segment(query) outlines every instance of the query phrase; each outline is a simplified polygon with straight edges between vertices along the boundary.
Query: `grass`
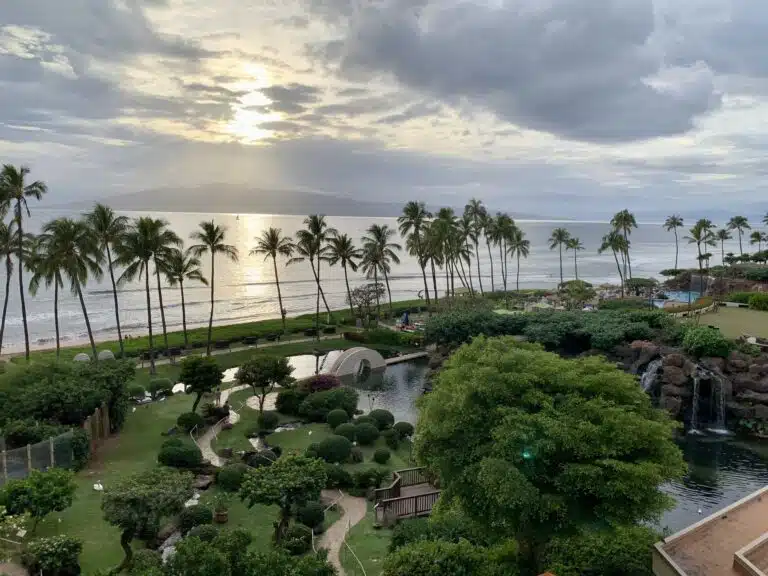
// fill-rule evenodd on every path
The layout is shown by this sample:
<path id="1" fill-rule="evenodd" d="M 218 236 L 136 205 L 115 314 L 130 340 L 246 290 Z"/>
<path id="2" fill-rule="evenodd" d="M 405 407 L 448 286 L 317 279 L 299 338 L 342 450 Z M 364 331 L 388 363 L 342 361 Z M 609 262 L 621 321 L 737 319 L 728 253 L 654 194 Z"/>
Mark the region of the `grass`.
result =
<path id="1" fill-rule="evenodd" d="M 383 562 L 388 553 L 388 549 L 391 538 L 391 530 L 380 528 L 374 528 L 374 512 L 369 502 L 366 517 L 351 529 L 347 536 L 347 543 L 362 564 L 365 572 L 360 569 L 360 565 L 351 552 L 346 547 L 342 546 L 340 557 L 342 565 L 347 576 L 378 576 L 382 573 Z"/>
<path id="2" fill-rule="evenodd" d="M 272 548 L 272 536 L 274 529 L 273 523 L 277 520 L 278 510 L 276 506 L 266 506 L 257 504 L 250 508 L 234 494 L 230 494 L 230 498 L 228 510 L 228 522 L 219 528 L 228 529 L 240 528 L 245 529 L 252 534 L 253 539 L 249 549 L 257 551 L 266 551 Z M 210 506 L 212 500 L 216 494 L 221 492 L 215 487 L 203 493 L 200 500 L 201 504 L 206 504 Z"/>
<path id="3" fill-rule="evenodd" d="M 714 326 L 720 329 L 726 337 L 735 339 L 746 333 L 753 336 L 768 338 L 768 312 L 753 310 L 742 308 L 720 307 L 717 312 L 705 314 L 700 319 L 701 324 Z"/>

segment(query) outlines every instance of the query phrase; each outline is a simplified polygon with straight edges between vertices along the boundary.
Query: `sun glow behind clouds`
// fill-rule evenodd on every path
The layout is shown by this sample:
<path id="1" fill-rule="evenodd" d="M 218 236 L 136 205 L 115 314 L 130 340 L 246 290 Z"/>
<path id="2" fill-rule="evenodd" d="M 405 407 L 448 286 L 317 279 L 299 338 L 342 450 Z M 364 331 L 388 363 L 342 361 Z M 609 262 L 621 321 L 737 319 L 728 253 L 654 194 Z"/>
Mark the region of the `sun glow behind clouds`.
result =
<path id="1" fill-rule="evenodd" d="M 282 115 L 276 112 L 270 111 L 268 107 L 272 102 L 260 91 L 270 85 L 269 77 L 265 69 L 259 66 L 251 64 L 245 64 L 245 71 L 248 79 L 234 84 L 228 87 L 234 90 L 246 92 L 233 107 L 233 118 L 227 123 L 226 130 L 244 144 L 255 144 L 259 141 L 274 135 L 274 131 L 260 127 L 264 123 L 277 121 L 282 119 Z"/>

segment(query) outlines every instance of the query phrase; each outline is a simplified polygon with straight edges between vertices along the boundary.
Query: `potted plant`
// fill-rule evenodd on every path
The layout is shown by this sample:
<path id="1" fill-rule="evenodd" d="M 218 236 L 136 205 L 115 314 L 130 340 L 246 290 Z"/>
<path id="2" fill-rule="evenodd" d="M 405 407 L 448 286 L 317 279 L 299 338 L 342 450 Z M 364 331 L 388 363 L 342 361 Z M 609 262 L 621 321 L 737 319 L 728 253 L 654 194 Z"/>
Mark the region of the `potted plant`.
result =
<path id="1" fill-rule="evenodd" d="M 214 496 L 212 501 L 214 512 L 214 522 L 218 524 L 224 524 L 228 522 L 228 518 L 229 496 L 224 493 L 219 493 Z"/>

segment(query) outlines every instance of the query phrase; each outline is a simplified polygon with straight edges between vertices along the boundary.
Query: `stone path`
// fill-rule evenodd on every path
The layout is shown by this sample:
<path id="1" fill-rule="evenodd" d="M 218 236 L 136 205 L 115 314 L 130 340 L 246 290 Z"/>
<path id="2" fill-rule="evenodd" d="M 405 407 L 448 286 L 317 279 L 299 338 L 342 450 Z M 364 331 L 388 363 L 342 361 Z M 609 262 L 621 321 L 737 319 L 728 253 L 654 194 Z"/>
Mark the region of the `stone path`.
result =
<path id="1" fill-rule="evenodd" d="M 211 445 L 212 441 L 220 431 L 224 422 L 220 422 L 215 425 L 210 427 L 196 442 L 202 453 L 203 459 L 210 461 L 213 466 L 220 467 L 224 466 L 227 461 L 216 454 Z M 230 395 L 250 387 L 247 385 L 239 385 L 221 391 L 217 404 L 222 405 L 226 403 Z M 238 413 L 231 409 L 228 422 L 234 424 L 238 422 L 240 417 Z"/>
<path id="2" fill-rule="evenodd" d="M 367 512 L 367 502 L 364 498 L 356 497 L 344 493 L 337 503 L 343 510 L 342 516 L 322 534 L 318 542 L 318 547 L 328 550 L 328 560 L 335 568 L 339 576 L 345 576 L 340 559 L 340 551 L 349 530 L 363 519 Z M 325 499 L 333 501 L 339 497 L 337 491 L 323 490 L 322 494 Z"/>

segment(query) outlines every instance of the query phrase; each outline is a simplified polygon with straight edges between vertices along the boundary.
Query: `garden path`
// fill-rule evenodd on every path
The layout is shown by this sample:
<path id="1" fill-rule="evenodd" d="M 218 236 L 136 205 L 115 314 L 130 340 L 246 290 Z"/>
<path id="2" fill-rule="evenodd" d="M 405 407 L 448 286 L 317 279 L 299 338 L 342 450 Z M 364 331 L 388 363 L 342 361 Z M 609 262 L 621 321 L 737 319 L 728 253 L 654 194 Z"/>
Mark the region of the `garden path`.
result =
<path id="1" fill-rule="evenodd" d="M 367 512 L 367 502 L 364 498 L 356 497 L 344 493 L 337 503 L 343 510 L 343 515 L 323 533 L 318 542 L 318 547 L 328 550 L 328 560 L 335 568 L 339 576 L 346 576 L 340 561 L 340 551 L 349 530 L 363 519 Z M 323 499 L 337 500 L 336 491 L 323 490 Z"/>
<path id="2" fill-rule="evenodd" d="M 206 431 L 196 442 L 202 453 L 203 459 L 209 461 L 213 466 L 222 467 L 227 463 L 226 459 L 219 457 L 213 449 L 211 445 L 213 440 L 221 430 L 224 421 L 220 421 Z M 249 385 L 239 385 L 221 391 L 217 403 L 221 405 L 225 404 L 231 394 L 249 388 Z M 227 422 L 234 424 L 239 420 L 239 414 L 230 408 L 230 414 Z"/>

